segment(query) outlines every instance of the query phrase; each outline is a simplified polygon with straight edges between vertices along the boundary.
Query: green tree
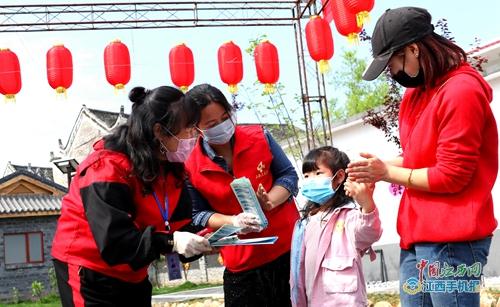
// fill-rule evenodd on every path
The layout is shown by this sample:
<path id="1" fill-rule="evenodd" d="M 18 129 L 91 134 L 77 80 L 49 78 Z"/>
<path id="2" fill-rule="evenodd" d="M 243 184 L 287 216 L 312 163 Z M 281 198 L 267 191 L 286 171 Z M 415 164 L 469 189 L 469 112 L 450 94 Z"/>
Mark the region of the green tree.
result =
<path id="1" fill-rule="evenodd" d="M 256 80 L 251 87 L 241 86 L 248 99 L 247 109 L 252 110 L 260 122 L 271 114 L 275 116 L 278 122 L 277 129 L 272 129 L 275 137 L 279 135 L 280 139 L 286 140 L 287 145 L 284 151 L 292 155 L 296 160 L 303 157 L 302 148 L 300 142 L 300 135 L 294 124 L 294 120 L 291 115 L 299 111 L 300 106 L 298 96 L 291 100 L 296 102 L 296 105 L 292 107 L 287 106 L 285 99 L 286 94 L 285 87 L 282 83 L 276 82 L 276 92 L 272 94 L 262 92 L 262 85 Z M 267 39 L 267 34 L 262 34 L 254 39 L 250 39 L 248 46 L 244 51 L 249 55 L 253 57 L 256 46 L 262 41 Z"/>
<path id="2" fill-rule="evenodd" d="M 367 82 L 362 80 L 362 75 L 367 65 L 364 59 L 359 58 L 356 50 L 344 50 L 341 56 L 342 59 L 340 67 L 332 73 L 332 78 L 330 82 L 334 89 L 333 93 L 344 93 L 345 97 L 345 103 L 341 104 L 339 98 L 333 98 L 329 100 L 329 109 L 333 119 L 345 119 L 357 114 L 365 112 L 383 104 L 384 98 L 388 93 L 389 87 L 386 80 L 380 79 L 373 82 Z"/>

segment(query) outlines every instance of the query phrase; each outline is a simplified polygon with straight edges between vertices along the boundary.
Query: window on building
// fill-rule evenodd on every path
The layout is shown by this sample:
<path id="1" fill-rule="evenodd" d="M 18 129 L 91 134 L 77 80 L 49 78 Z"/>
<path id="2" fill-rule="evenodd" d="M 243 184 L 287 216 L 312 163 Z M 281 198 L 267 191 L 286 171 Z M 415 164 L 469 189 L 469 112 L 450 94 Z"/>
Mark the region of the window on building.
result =
<path id="1" fill-rule="evenodd" d="M 5 263 L 6 265 L 11 264 L 34 263 L 43 262 L 43 236 L 42 232 L 34 232 L 30 233 L 4 234 L 4 241 Z"/>

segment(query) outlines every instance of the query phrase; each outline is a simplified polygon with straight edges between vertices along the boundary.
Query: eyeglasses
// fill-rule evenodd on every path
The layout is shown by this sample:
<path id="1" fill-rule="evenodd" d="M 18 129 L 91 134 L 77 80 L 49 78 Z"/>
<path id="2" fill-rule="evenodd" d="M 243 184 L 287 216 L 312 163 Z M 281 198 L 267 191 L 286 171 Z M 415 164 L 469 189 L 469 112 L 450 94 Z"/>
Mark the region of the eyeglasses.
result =
<path id="1" fill-rule="evenodd" d="M 197 138 L 200 133 L 198 128 L 194 126 L 185 128 L 185 129 L 188 138 Z M 173 137 L 177 139 L 180 139 L 175 135 L 170 131 L 170 130 L 165 127 L 163 127 L 164 131 Z M 182 129 L 180 133 L 184 132 Z M 181 137 L 184 138 L 186 137 Z"/>

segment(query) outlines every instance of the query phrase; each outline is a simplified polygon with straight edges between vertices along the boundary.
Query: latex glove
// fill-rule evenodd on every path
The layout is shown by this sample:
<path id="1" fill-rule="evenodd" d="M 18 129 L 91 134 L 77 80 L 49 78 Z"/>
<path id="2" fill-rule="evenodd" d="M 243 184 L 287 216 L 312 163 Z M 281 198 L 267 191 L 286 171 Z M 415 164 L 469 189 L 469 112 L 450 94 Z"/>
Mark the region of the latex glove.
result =
<path id="1" fill-rule="evenodd" d="M 206 252 L 210 251 L 211 249 L 210 245 L 207 239 L 201 236 L 188 232 L 184 232 L 176 231 L 173 235 L 174 244 L 173 251 L 179 253 L 187 258 Z"/>
<path id="2" fill-rule="evenodd" d="M 253 232 L 260 232 L 262 229 L 259 218 L 254 214 L 250 213 L 246 213 L 244 212 L 239 214 L 232 217 L 232 222 L 233 226 L 242 228 L 240 231 L 241 234 L 245 234 Z"/>

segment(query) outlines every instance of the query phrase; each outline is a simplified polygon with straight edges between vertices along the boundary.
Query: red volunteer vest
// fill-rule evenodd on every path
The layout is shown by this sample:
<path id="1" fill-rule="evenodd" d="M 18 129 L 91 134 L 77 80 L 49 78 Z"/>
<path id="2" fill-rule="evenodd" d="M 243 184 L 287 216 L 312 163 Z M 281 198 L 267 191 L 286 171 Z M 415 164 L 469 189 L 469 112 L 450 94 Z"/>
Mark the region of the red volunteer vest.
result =
<path id="1" fill-rule="evenodd" d="M 147 276 L 148 265 L 134 272 L 128 264 L 109 266 L 101 257 L 86 217 L 80 193 L 80 189 L 96 182 L 116 182 L 128 185 L 133 193 L 136 213 L 132 218 L 137 228 L 142 231 L 149 226 L 154 226 L 157 231 L 165 231 L 165 224 L 153 195 L 151 194 L 143 195 L 141 183 L 132 174 L 131 163 L 124 154 L 104 149 L 103 142 L 99 141 L 94 147 L 95 151 L 88 156 L 79 166 L 68 193 L 62 200 L 62 209 L 52 247 L 52 257 L 64 262 L 85 267 L 109 276 L 129 282 L 135 283 L 144 280 Z M 168 197 L 169 205 L 168 210 L 170 219 L 178 203 L 182 187 L 172 175 L 168 175 L 166 179 L 161 176 L 154 185 L 154 189 L 163 205 L 165 198 L 165 190 Z M 190 220 L 183 220 L 170 223 L 172 233 L 190 222 Z M 79 176 L 89 168 L 93 168 L 91 176 Z"/>
<path id="2" fill-rule="evenodd" d="M 216 212 L 228 215 L 235 215 L 242 212 L 242 208 L 238 202 L 230 186 L 231 180 L 244 176 L 250 180 L 255 191 L 261 183 L 268 192 L 273 186 L 273 177 L 270 171 L 270 167 L 273 157 L 261 126 L 251 125 L 253 126 L 237 126 L 235 131 L 233 153 L 233 176 L 225 171 L 202 152 L 201 137 L 186 164 L 193 185 L 207 200 Z M 269 211 L 264 211 L 269 223 L 268 227 L 259 233 L 252 233 L 240 237 L 247 238 L 278 236 L 278 240 L 272 245 L 230 246 L 221 248 L 222 255 L 226 268 L 233 272 L 239 272 L 249 270 L 261 266 L 274 260 L 290 250 L 291 240 L 294 224 L 299 216 L 294 201 L 290 200 Z"/>

